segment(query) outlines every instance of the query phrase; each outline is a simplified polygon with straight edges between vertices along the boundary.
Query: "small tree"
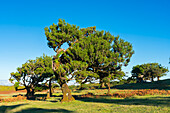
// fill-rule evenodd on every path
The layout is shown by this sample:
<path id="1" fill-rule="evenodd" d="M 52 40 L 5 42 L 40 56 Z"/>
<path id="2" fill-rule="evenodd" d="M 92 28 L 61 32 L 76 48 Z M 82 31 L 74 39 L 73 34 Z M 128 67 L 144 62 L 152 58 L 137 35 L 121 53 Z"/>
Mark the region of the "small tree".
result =
<path id="1" fill-rule="evenodd" d="M 42 87 L 44 86 L 43 82 L 47 79 L 46 78 L 53 76 L 52 63 L 52 58 L 48 56 L 44 55 L 42 56 L 44 57 L 37 57 L 36 60 L 28 60 L 26 63 L 22 64 L 22 67 L 18 67 L 17 70 L 17 72 L 12 72 L 9 80 L 13 83 L 17 91 L 18 90 L 23 90 L 18 88 L 19 85 L 23 85 L 27 91 L 27 96 L 34 96 L 35 90 L 38 87 Z"/>
<path id="2" fill-rule="evenodd" d="M 137 81 L 138 82 L 142 82 L 144 78 L 146 80 L 151 80 L 152 82 L 155 80 L 153 79 L 157 77 L 158 81 L 160 77 L 165 76 L 168 71 L 168 69 L 162 66 L 160 65 L 162 64 L 154 63 L 148 63 L 146 64 L 138 65 L 133 67 L 132 72 L 132 77 L 136 77 Z"/>

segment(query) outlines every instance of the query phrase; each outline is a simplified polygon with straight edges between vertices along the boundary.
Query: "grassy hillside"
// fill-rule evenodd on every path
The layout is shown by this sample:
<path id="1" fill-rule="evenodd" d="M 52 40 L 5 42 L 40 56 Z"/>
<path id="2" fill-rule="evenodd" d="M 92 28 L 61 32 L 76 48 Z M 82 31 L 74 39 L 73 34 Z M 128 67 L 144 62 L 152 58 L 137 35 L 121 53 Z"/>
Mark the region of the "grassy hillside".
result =
<path id="1" fill-rule="evenodd" d="M 153 82 L 139 83 L 133 83 L 129 84 L 117 85 L 112 88 L 121 89 L 160 89 L 160 90 L 162 89 L 166 90 L 170 90 L 170 79 L 168 79 L 164 80 L 156 81 L 152 83 Z"/>

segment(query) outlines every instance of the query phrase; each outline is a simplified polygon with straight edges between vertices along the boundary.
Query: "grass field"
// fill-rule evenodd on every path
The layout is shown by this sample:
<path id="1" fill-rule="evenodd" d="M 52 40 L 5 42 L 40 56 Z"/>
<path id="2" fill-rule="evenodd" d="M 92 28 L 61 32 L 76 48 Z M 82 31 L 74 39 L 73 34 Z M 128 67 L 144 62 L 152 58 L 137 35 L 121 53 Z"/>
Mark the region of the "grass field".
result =
<path id="1" fill-rule="evenodd" d="M 15 91 L 15 90 L 14 86 L 1 86 L 0 84 L 0 91 Z"/>
<path id="2" fill-rule="evenodd" d="M 61 103 L 60 101 L 61 97 L 62 94 L 60 90 L 57 90 L 55 94 L 54 92 L 53 97 L 52 97 L 44 101 L 38 100 L 27 100 L 25 99 L 20 101 L 10 102 L 0 102 L 0 113 L 52 113 L 59 112 L 64 113 L 62 112 L 83 113 L 124 113 L 170 113 L 170 94 L 166 92 L 170 92 L 169 90 L 145 90 L 125 89 L 127 90 L 121 89 L 111 89 L 111 93 L 114 94 L 131 94 L 134 92 L 137 94 L 131 95 L 129 96 L 131 97 L 122 98 L 113 96 L 109 96 L 103 95 L 108 91 L 105 89 L 95 89 L 93 90 L 76 90 L 72 92 L 72 93 L 76 99 L 76 101 L 70 102 Z M 142 96 L 138 96 L 140 95 L 140 91 L 146 92 L 147 91 L 154 92 L 154 94 L 147 93 Z M 36 96 L 46 96 L 45 92 L 41 92 L 43 93 L 36 93 Z M 82 97 L 86 94 L 94 94 L 94 96 L 88 96 Z M 12 97 L 12 95 L 17 95 L 15 94 L 6 95 L 8 94 L 4 95 L 7 96 Z M 159 93 L 157 94 L 153 91 L 160 92 L 165 92 L 163 93 Z M 0 94 L 0 96 L 3 96 L 3 94 Z M 167 84 L 170 84 L 167 82 L 166 80 Z M 139 92 L 139 95 L 135 95 L 138 94 Z"/>

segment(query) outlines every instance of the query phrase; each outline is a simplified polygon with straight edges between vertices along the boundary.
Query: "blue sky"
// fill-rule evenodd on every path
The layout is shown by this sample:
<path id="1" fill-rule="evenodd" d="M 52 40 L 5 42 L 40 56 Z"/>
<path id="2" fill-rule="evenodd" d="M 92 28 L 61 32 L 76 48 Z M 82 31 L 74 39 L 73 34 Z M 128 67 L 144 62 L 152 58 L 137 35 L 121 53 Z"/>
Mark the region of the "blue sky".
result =
<path id="1" fill-rule="evenodd" d="M 170 55 L 170 0 L 102 0 L 88 0 L 84 1 L 76 0 L 68 0 L 63 1 L 53 0 L 14 0 L 5 0 L 0 2 L 0 80 L 5 80 L 9 79 L 11 72 L 16 71 L 16 68 L 20 66 L 24 63 L 29 59 L 35 59 L 35 58 L 43 55 L 43 53 L 50 55 L 54 55 L 53 50 L 48 47 L 46 38 L 44 34 L 44 28 L 54 23 L 58 24 L 57 23 L 59 18 L 65 19 L 67 23 L 74 24 L 80 26 L 80 28 L 92 26 L 96 26 L 97 30 L 101 30 L 110 31 L 114 36 L 120 35 L 120 39 L 121 38 L 132 43 L 135 53 L 131 59 L 131 61 L 127 67 L 123 68 L 125 72 L 130 72 L 133 66 L 140 64 L 153 62 L 157 62 L 170 69 L 170 64 L 168 64 Z M 167 76 L 162 78 L 163 79 L 170 78 L 170 73 L 168 73 Z"/>

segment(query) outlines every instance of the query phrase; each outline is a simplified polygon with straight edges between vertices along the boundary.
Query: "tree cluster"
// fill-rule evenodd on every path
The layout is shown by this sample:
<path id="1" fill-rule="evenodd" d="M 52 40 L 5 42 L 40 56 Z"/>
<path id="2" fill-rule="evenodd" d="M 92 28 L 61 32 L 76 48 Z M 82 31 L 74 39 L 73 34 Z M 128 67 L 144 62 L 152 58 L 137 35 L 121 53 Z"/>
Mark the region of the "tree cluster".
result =
<path id="1" fill-rule="evenodd" d="M 101 31 L 97 31 L 95 27 L 90 27 L 81 29 L 77 26 L 73 25 L 71 25 L 63 20 L 59 19 L 58 25 L 54 24 L 49 27 L 45 27 L 45 32 L 48 42 L 48 46 L 53 49 L 56 53 L 56 54 L 53 59 L 53 68 L 56 80 L 59 83 L 63 93 L 63 101 L 69 101 L 73 99 L 74 100 L 69 89 L 67 85 L 67 82 L 73 79 L 75 79 L 78 83 L 82 84 L 86 82 L 94 80 L 99 79 L 101 83 L 107 83 L 109 89 L 108 91 L 108 95 L 110 91 L 110 81 L 118 78 L 118 79 L 125 75 L 124 74 L 121 70 L 122 65 L 123 66 L 127 66 L 134 52 L 130 43 L 125 41 L 124 40 L 119 38 L 119 36 L 115 37 L 108 32 Z M 69 47 L 66 49 L 61 48 L 63 44 L 67 43 Z"/>
<path id="2" fill-rule="evenodd" d="M 122 70 L 122 66 L 127 66 L 131 58 L 134 53 L 132 46 L 132 44 L 122 39 L 118 36 L 114 37 L 111 33 L 104 31 L 98 31 L 95 26 L 93 27 L 89 27 L 80 29 L 79 26 L 69 24 L 64 21 L 66 20 L 59 19 L 58 24 L 52 24 L 51 26 L 44 29 L 48 42 L 48 46 L 53 49 L 57 54 L 51 57 L 44 55 L 42 57 L 38 57 L 34 60 L 29 60 L 24 64 L 20 67 L 17 68 L 17 72 L 12 72 L 10 80 L 14 85 L 18 91 L 18 85 L 23 85 L 27 91 L 27 95 L 33 96 L 37 87 L 43 87 L 43 88 L 47 87 L 47 82 L 49 82 L 49 87 L 51 92 L 51 80 L 57 81 L 61 88 L 63 95 L 62 101 L 71 101 L 75 98 L 71 95 L 71 91 L 67 84 L 70 80 L 74 80 L 82 86 L 86 83 L 98 80 L 100 81 L 100 88 L 107 84 L 108 88 L 108 95 L 110 92 L 110 82 L 116 79 L 121 80 L 125 74 Z M 134 77 L 148 79 L 152 78 L 152 81 L 156 77 L 160 77 L 164 75 L 168 70 L 160 65 L 156 63 L 149 63 L 151 64 L 146 64 L 134 66 L 132 72 L 133 77 Z M 68 48 L 63 48 L 64 44 L 68 45 Z"/>
<path id="3" fill-rule="evenodd" d="M 139 82 L 143 82 L 143 80 L 151 80 L 153 82 L 155 77 L 156 78 L 159 80 L 160 77 L 165 76 L 168 71 L 168 69 L 162 66 L 160 65 L 162 64 L 154 63 L 146 63 L 148 64 L 137 65 L 133 67 L 132 72 L 132 77 L 136 77 L 138 83 Z"/>

